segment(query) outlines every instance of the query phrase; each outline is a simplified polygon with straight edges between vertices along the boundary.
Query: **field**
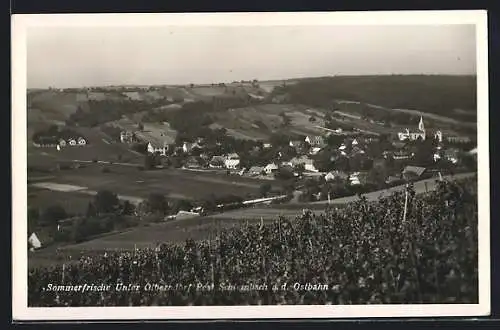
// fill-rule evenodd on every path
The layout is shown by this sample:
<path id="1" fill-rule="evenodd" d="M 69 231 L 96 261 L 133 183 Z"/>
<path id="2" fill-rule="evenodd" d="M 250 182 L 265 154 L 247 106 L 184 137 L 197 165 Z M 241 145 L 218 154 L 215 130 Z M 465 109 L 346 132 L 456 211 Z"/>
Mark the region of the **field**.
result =
<path id="1" fill-rule="evenodd" d="M 110 190 L 118 194 L 131 197 L 146 198 L 152 193 L 161 193 L 171 198 L 198 199 L 206 198 L 212 194 L 218 196 L 231 194 L 245 197 L 258 194 L 261 183 L 266 181 L 222 174 L 206 173 L 172 169 L 149 171 L 142 171 L 133 167 L 117 165 L 88 164 L 82 168 L 57 171 L 52 173 L 54 177 L 49 180 L 36 183 L 52 184 L 50 183 L 73 185 L 93 191 L 105 189 Z M 103 167 L 109 168 L 110 173 L 103 173 Z"/>
<path id="2" fill-rule="evenodd" d="M 373 104 L 363 103 L 357 101 L 337 100 L 336 102 L 336 108 L 344 112 L 357 115 L 361 115 L 361 110 L 365 109 L 369 111 L 381 111 L 388 112 L 386 111 L 399 112 L 416 116 L 422 116 L 426 120 L 431 120 L 441 126 L 446 125 L 455 125 L 467 127 L 476 127 L 477 123 L 474 121 L 470 121 L 460 120 L 432 113 L 409 109 L 399 109 L 401 108 L 392 109 Z M 471 117 L 475 114 L 475 111 L 459 109 L 454 109 L 450 114 L 459 114 Z"/>
<path id="3" fill-rule="evenodd" d="M 230 109 L 226 112 L 217 114 L 215 119 L 216 123 L 211 127 L 224 127 L 228 130 L 228 134 L 232 135 L 237 138 L 243 138 L 264 139 L 268 138 L 270 134 L 282 128 L 282 119 L 280 115 L 283 111 L 289 117 L 291 121 L 290 125 L 287 129 L 291 132 L 301 135 L 316 134 L 324 133 L 325 132 L 315 126 L 323 126 L 324 122 L 322 118 L 323 114 L 320 110 L 313 110 L 309 107 L 300 105 L 280 104 L 263 104 L 244 108 Z M 316 118 L 316 122 L 310 122 L 309 119 L 313 114 Z"/>
<path id="4" fill-rule="evenodd" d="M 92 196 L 78 193 L 54 191 L 43 189 L 34 188 L 29 186 L 28 189 L 27 203 L 29 207 L 34 207 L 43 210 L 49 206 L 57 204 L 63 207 L 68 212 L 74 214 L 85 214 L 88 204 L 93 198 Z"/>

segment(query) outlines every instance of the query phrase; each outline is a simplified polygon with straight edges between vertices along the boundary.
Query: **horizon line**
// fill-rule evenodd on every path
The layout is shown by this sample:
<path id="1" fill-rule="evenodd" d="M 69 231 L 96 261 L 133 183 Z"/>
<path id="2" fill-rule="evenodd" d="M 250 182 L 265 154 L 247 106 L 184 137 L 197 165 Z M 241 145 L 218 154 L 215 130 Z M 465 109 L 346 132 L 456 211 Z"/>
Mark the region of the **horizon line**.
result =
<path id="1" fill-rule="evenodd" d="M 73 89 L 96 88 L 125 87 L 133 87 L 144 86 L 153 87 L 186 86 L 192 84 L 195 86 L 206 85 L 211 85 L 241 83 L 242 80 L 246 82 L 256 80 L 260 83 L 281 81 L 284 82 L 298 80 L 329 78 L 342 77 L 376 77 L 399 76 L 420 76 L 465 77 L 477 77 L 477 73 L 463 73 L 461 74 L 445 73 L 388 73 L 386 74 L 344 74 L 320 76 L 291 77 L 287 78 L 271 79 L 261 80 L 256 78 L 250 79 L 242 79 L 238 81 L 235 80 L 231 81 L 209 82 L 174 83 L 155 83 L 151 84 L 143 83 L 109 84 L 105 85 L 83 85 L 67 87 L 57 86 L 35 87 L 27 87 L 27 90 L 40 89 Z"/>

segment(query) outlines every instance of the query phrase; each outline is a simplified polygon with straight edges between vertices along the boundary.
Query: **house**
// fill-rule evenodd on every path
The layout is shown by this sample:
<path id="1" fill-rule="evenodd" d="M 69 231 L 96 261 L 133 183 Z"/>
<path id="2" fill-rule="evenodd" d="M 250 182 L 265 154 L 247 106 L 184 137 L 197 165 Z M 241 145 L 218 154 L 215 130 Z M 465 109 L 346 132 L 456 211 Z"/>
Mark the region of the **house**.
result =
<path id="1" fill-rule="evenodd" d="M 319 153 L 322 149 L 323 148 L 318 147 L 314 147 L 310 150 L 310 154 L 313 155 L 315 155 Z"/>
<path id="2" fill-rule="evenodd" d="M 473 149 L 468 152 L 467 154 L 473 156 L 473 157 L 477 162 L 477 147 Z"/>
<path id="3" fill-rule="evenodd" d="M 186 162 L 185 166 L 186 168 L 190 168 L 194 169 L 195 168 L 199 168 L 201 167 L 200 163 L 196 157 L 190 157 Z"/>
<path id="4" fill-rule="evenodd" d="M 438 141 L 440 143 L 441 143 L 443 139 L 442 134 L 442 132 L 440 131 L 436 131 L 434 135 L 434 139 Z"/>
<path id="5" fill-rule="evenodd" d="M 64 139 L 60 139 L 58 145 L 61 147 L 65 147 L 66 145 L 66 141 Z"/>
<path id="6" fill-rule="evenodd" d="M 77 143 L 76 139 L 72 138 L 71 138 L 68 140 L 68 144 L 71 146 L 76 146 Z"/>
<path id="7" fill-rule="evenodd" d="M 262 174 L 263 172 L 264 174 L 264 167 L 258 166 L 252 166 L 248 171 L 248 175 L 253 176 L 257 176 Z"/>
<path id="8" fill-rule="evenodd" d="M 225 164 L 226 158 L 222 156 L 213 156 L 211 160 L 210 161 L 209 166 L 212 168 L 221 168 L 225 166 Z"/>
<path id="9" fill-rule="evenodd" d="M 133 140 L 133 133 L 129 131 L 121 131 L 120 134 L 120 139 L 121 143 L 131 143 Z"/>
<path id="10" fill-rule="evenodd" d="M 293 148 L 297 148 L 296 149 L 301 147 L 302 145 L 302 141 L 298 140 L 292 140 L 289 142 L 289 146 Z"/>
<path id="11" fill-rule="evenodd" d="M 188 142 L 184 142 L 182 148 L 183 152 L 186 153 L 190 152 L 192 150 L 193 146 L 193 144 Z"/>
<path id="12" fill-rule="evenodd" d="M 321 148 L 325 146 L 326 145 L 324 140 L 322 136 L 306 136 L 304 140 L 306 142 L 313 147 L 319 147 Z"/>
<path id="13" fill-rule="evenodd" d="M 424 173 L 426 170 L 427 169 L 423 167 L 413 166 L 407 166 L 403 169 L 402 174 L 403 178 L 407 179 L 417 179 L 421 177 Z"/>
<path id="14" fill-rule="evenodd" d="M 277 171 L 278 170 L 278 166 L 276 164 L 272 163 L 271 163 L 267 165 L 266 165 L 264 169 L 265 173 L 267 174 L 271 174 Z"/>
<path id="15" fill-rule="evenodd" d="M 400 182 L 402 180 L 401 176 L 391 175 L 390 176 L 389 175 L 385 181 L 386 184 L 392 184 Z"/>
<path id="16" fill-rule="evenodd" d="M 472 139 L 466 136 L 448 136 L 450 137 L 446 137 L 447 142 L 452 143 L 461 143 L 465 144 L 466 143 L 470 143 Z"/>
<path id="17" fill-rule="evenodd" d="M 331 181 L 337 179 L 345 180 L 349 177 L 348 176 L 346 173 L 339 171 L 331 171 L 325 175 L 325 181 Z"/>
<path id="18" fill-rule="evenodd" d="M 350 155 L 353 156 L 363 154 L 365 154 L 365 151 L 359 147 L 357 146 L 356 146 L 352 148 Z"/>
<path id="19" fill-rule="evenodd" d="M 264 143 L 263 146 L 264 149 L 268 149 L 272 147 L 272 144 L 270 143 Z"/>
<path id="20" fill-rule="evenodd" d="M 426 133 L 424 125 L 422 116 L 421 115 L 420 121 L 418 125 L 418 130 L 416 131 L 411 131 L 407 129 L 403 132 L 399 132 L 398 135 L 399 140 L 402 141 L 408 140 L 413 141 L 415 141 L 420 139 L 424 141 L 426 137 Z"/>
<path id="21" fill-rule="evenodd" d="M 154 140 L 156 141 L 152 141 L 148 142 L 147 150 L 149 154 L 150 153 L 155 154 L 153 153 L 158 153 L 163 156 L 165 156 L 168 149 L 168 144 L 165 142 L 161 143 L 161 142 Z"/>
<path id="22" fill-rule="evenodd" d="M 454 164 L 458 163 L 460 150 L 456 148 L 449 148 L 451 149 L 446 149 L 443 153 L 443 158 L 453 163 Z"/>
<path id="23" fill-rule="evenodd" d="M 288 165 L 294 167 L 298 165 L 303 165 L 305 170 L 307 171 L 314 172 L 319 172 L 319 171 L 314 165 L 314 161 L 306 156 L 302 156 L 300 157 L 296 157 L 292 158 L 289 162 L 285 162 L 284 165 Z"/>
<path id="24" fill-rule="evenodd" d="M 37 235 L 33 232 L 28 239 L 28 243 L 31 249 L 37 249 L 42 247 L 42 245 Z"/>
<path id="25" fill-rule="evenodd" d="M 404 151 L 398 151 L 393 153 L 392 158 L 395 160 L 404 160 L 412 158 L 412 154 L 409 153 Z"/>
<path id="26" fill-rule="evenodd" d="M 77 141 L 78 145 L 80 146 L 84 146 L 88 143 L 87 142 L 83 137 L 79 137 Z"/>
<path id="27" fill-rule="evenodd" d="M 358 172 L 356 172 L 349 175 L 348 179 L 350 184 L 353 185 L 360 185 L 361 183 L 359 175 L 360 173 Z"/>
<path id="28" fill-rule="evenodd" d="M 239 166 L 240 162 L 240 160 L 239 155 L 235 153 L 232 153 L 228 155 L 227 154 L 224 164 L 227 169 L 235 169 Z"/>

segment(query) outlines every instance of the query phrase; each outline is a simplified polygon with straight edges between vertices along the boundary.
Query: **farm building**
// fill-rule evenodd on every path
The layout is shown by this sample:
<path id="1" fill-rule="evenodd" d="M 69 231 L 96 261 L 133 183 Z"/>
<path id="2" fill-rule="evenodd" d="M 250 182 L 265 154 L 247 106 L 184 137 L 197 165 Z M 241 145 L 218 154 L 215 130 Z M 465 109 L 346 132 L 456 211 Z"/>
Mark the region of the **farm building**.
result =
<path id="1" fill-rule="evenodd" d="M 410 179 L 417 179 L 421 177 L 424 173 L 426 170 L 427 169 L 423 167 L 413 166 L 407 166 L 403 169 L 402 174 L 402 175 L 405 179 L 409 180 Z"/>
<path id="2" fill-rule="evenodd" d="M 165 156 L 168 149 L 168 144 L 165 142 L 153 141 L 151 141 L 148 143 L 147 150 L 149 153 L 158 153 L 163 156 Z"/>
<path id="3" fill-rule="evenodd" d="M 367 173 L 365 172 L 355 172 L 348 176 L 348 178 L 350 185 L 360 185 L 366 183 L 367 175 Z"/>
<path id="4" fill-rule="evenodd" d="M 447 137 L 446 138 L 447 142 L 452 143 L 470 143 L 472 139 L 466 136 L 449 136 Z"/>
<path id="5" fill-rule="evenodd" d="M 132 132 L 128 131 L 124 131 L 120 132 L 120 141 L 123 143 L 131 143 L 133 142 L 133 138 L 134 134 Z"/>
<path id="6" fill-rule="evenodd" d="M 272 147 L 272 144 L 270 143 L 264 143 L 263 146 L 264 149 L 268 149 Z"/>
<path id="7" fill-rule="evenodd" d="M 289 146 L 293 148 L 300 148 L 302 145 L 303 144 L 302 141 L 298 140 L 293 140 L 289 142 Z"/>
<path id="8" fill-rule="evenodd" d="M 264 167 L 260 166 L 252 166 L 248 171 L 248 175 L 253 176 L 257 176 L 262 174 L 263 172 L 264 174 Z"/>
<path id="9" fill-rule="evenodd" d="M 212 168 L 223 168 L 225 165 L 226 158 L 222 156 L 213 156 L 211 160 L 210 161 L 209 166 Z"/>
<path id="10" fill-rule="evenodd" d="M 319 172 L 319 170 L 315 167 L 314 162 L 313 160 L 306 156 L 302 156 L 300 157 L 296 157 L 292 158 L 289 162 L 285 162 L 282 164 L 286 166 L 286 165 L 294 167 L 298 165 L 304 165 L 304 167 L 306 171 L 315 172 Z"/>
<path id="11" fill-rule="evenodd" d="M 240 158 L 238 154 L 234 153 L 230 153 L 232 154 L 228 154 L 224 162 L 225 167 L 229 169 L 235 169 L 239 166 L 240 162 Z"/>
<path id="12" fill-rule="evenodd" d="M 278 169 L 278 165 L 274 164 L 275 163 L 271 163 L 267 165 L 266 165 L 264 169 L 265 173 L 267 174 L 271 174 L 277 171 Z"/>
<path id="13" fill-rule="evenodd" d="M 404 160 L 412 158 L 412 154 L 401 150 L 393 153 L 392 158 L 395 160 Z"/>
<path id="14" fill-rule="evenodd" d="M 37 235 L 33 232 L 29 237 L 28 239 L 28 243 L 30 247 L 31 250 L 37 249 L 42 247 L 42 244 Z"/>
<path id="15" fill-rule="evenodd" d="M 325 146 L 326 145 L 324 140 L 322 136 L 306 136 L 304 141 L 308 143 L 310 145 L 314 147 L 319 147 L 321 148 Z"/>
<path id="16" fill-rule="evenodd" d="M 325 175 L 325 181 L 331 181 L 337 179 L 345 180 L 349 177 L 348 176 L 346 173 L 339 171 L 331 171 Z"/>

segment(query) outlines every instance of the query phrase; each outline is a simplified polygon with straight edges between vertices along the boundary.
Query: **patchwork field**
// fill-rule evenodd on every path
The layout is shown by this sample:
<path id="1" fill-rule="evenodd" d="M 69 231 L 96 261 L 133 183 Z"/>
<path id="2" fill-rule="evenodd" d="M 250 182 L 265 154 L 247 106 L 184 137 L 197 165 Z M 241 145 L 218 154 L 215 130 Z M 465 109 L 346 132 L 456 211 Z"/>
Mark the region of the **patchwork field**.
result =
<path id="1" fill-rule="evenodd" d="M 282 122 L 281 113 L 285 113 L 290 119 L 291 123 L 287 129 L 292 132 L 299 135 L 320 134 L 325 132 L 315 126 L 324 126 L 324 121 L 322 118 L 324 115 L 322 111 L 301 105 L 277 104 L 266 104 L 242 108 L 230 109 L 226 112 L 222 113 L 216 115 L 216 123 L 212 127 L 224 127 L 228 130 L 228 134 L 232 135 L 237 138 L 242 138 L 265 139 L 273 132 L 282 128 Z M 317 119 L 314 122 L 308 121 L 312 115 Z"/>

